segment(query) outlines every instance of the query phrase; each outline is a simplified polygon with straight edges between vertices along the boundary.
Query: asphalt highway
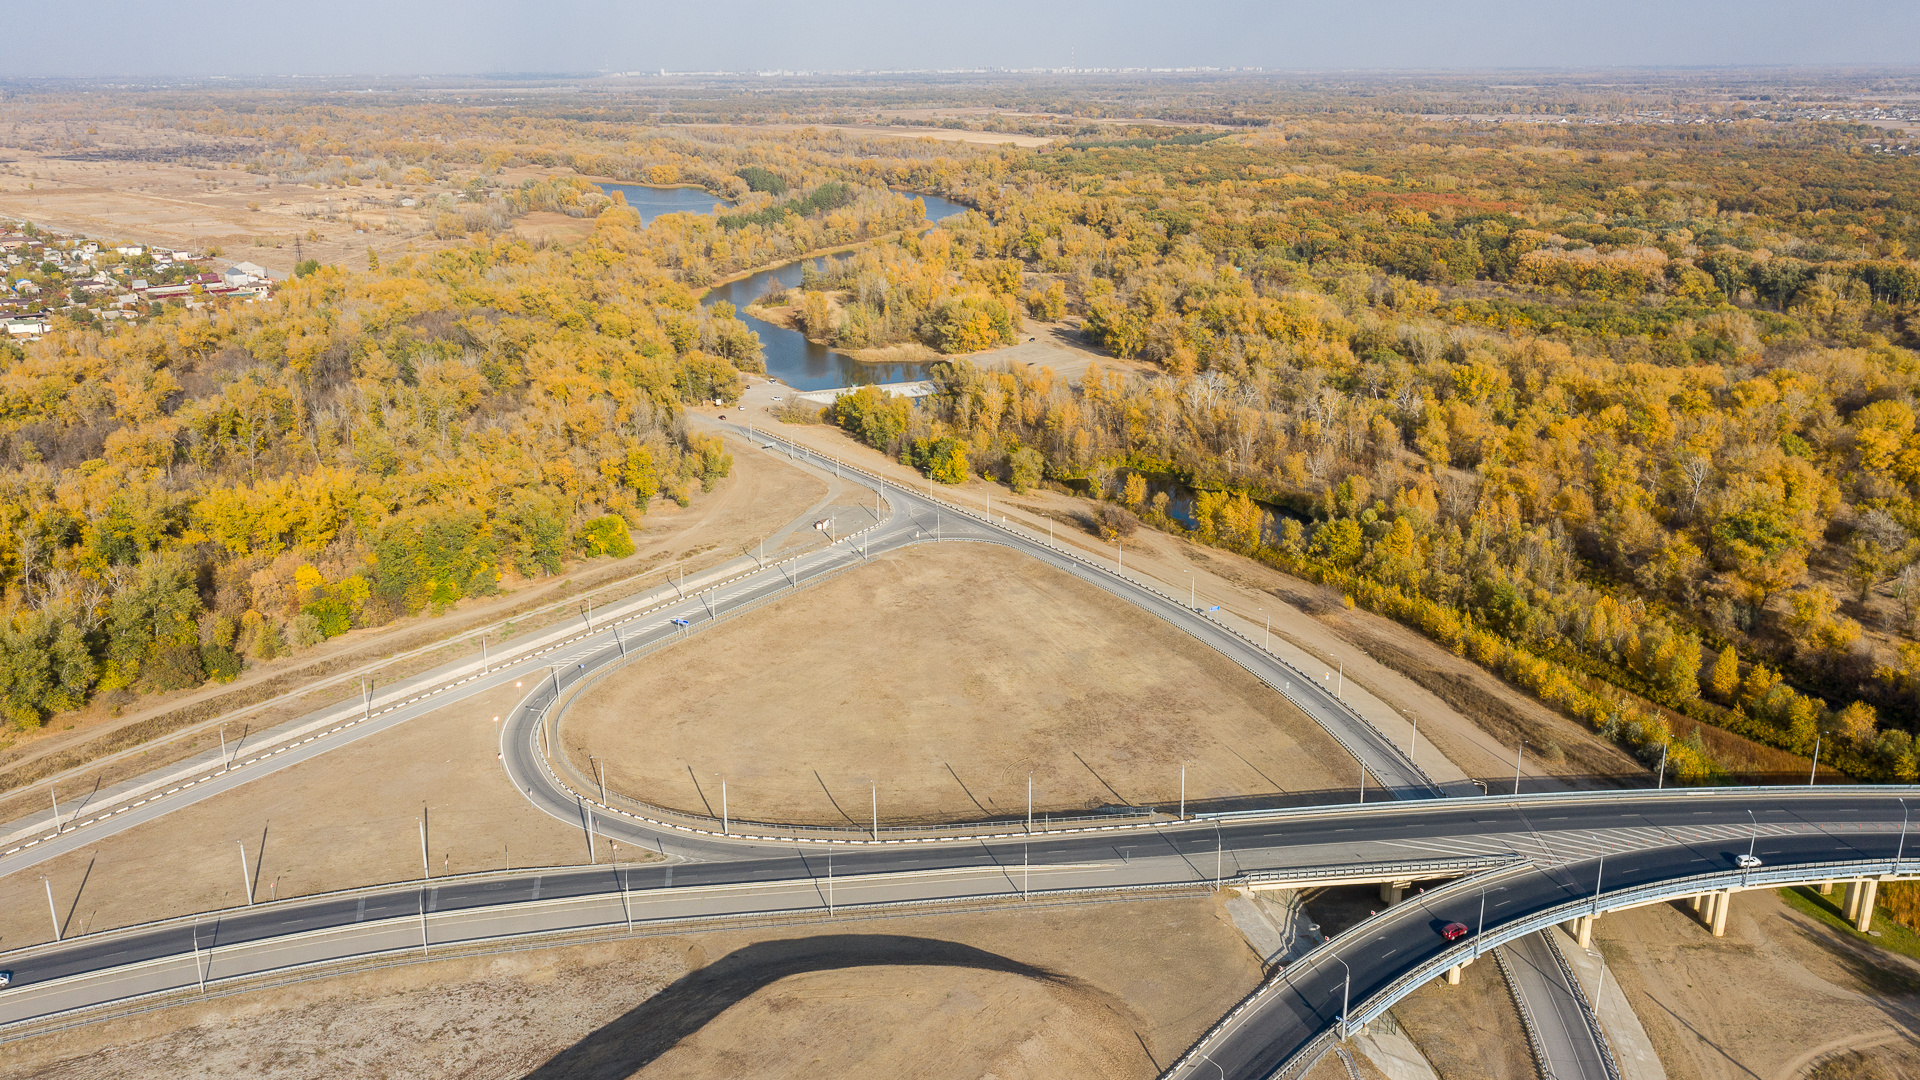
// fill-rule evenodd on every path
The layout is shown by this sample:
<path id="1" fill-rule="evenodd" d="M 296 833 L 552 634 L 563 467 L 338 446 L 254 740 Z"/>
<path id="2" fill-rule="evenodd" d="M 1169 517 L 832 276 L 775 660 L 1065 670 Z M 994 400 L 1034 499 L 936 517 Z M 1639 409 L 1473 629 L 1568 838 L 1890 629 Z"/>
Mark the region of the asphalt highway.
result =
<path id="1" fill-rule="evenodd" d="M 609 841 L 666 855 L 669 860 L 627 867 L 587 866 L 427 881 L 270 903 L 0 953 L 15 985 L 0 993 L 0 1025 L 239 975 L 375 953 L 641 921 L 736 915 L 824 915 L 836 904 L 885 904 L 1130 888 L 1181 888 L 1337 868 L 1472 858 L 1507 860 L 1512 866 L 1486 874 L 1485 941 L 1551 907 L 1594 894 L 1725 870 L 1751 837 L 1770 867 L 1891 857 L 1903 842 L 1901 789 L 1690 790 L 1446 799 L 1385 737 L 1317 684 L 1199 610 L 1020 530 L 1004 528 L 892 483 L 867 478 L 887 499 L 889 515 L 857 535 L 679 598 L 637 603 L 542 660 L 470 679 L 416 706 L 294 746 L 272 764 L 279 768 L 477 692 L 518 681 L 527 695 L 501 726 L 502 766 L 536 807 L 592 832 L 600 859 L 610 856 Z M 1022 835 L 888 842 L 855 831 L 828 842 L 720 836 L 712 823 L 654 823 L 624 807 L 604 805 L 554 776 L 541 754 L 541 724 L 557 694 L 723 618 L 902 546 L 948 540 L 1003 543 L 1125 598 L 1216 647 L 1298 704 L 1356 755 L 1377 785 L 1366 804 L 1171 823 L 1118 822 Z M 1421 895 L 1315 951 L 1205 1041 L 1206 1057 L 1232 1077 L 1265 1077 L 1335 1023 L 1344 999 L 1358 1007 L 1448 948 L 1436 929 L 1453 920 L 1479 927 L 1478 897 L 1452 887 Z M 184 805 L 174 800 L 130 810 L 0 861 L 2 872 Z M 816 468 L 839 467 L 797 448 L 779 448 Z M 209 793 L 264 773 L 209 780 Z"/>
<path id="2" fill-rule="evenodd" d="M 658 816 L 646 819 L 599 800 L 556 775 L 543 757 L 553 738 L 552 704 L 580 683 L 622 664 L 646 661 L 635 656 L 882 553 L 921 543 L 967 541 L 1003 544 L 1131 602 L 1177 626 L 1237 662 L 1303 710 L 1353 754 L 1371 779 L 1374 798 L 1432 798 L 1442 792 L 1398 747 L 1318 682 L 1207 615 L 1134 579 L 1026 533 L 956 509 L 912 489 L 862 473 L 858 475 L 882 492 L 890 510 L 883 520 L 826 548 L 658 609 L 638 623 L 582 641 L 557 661 L 553 676 L 535 686 L 502 726 L 501 756 L 509 776 L 537 807 L 558 818 L 587 827 L 616 841 L 694 858 L 739 858 L 750 854 L 750 845 L 667 826 Z M 819 468 L 851 474 L 844 465 L 796 446 L 771 443 L 761 435 L 759 444 Z M 742 438 L 757 437 L 741 428 L 731 429 Z M 1363 796 L 1356 769 L 1356 799 Z"/>
<path id="3" fill-rule="evenodd" d="M 1555 954 L 1555 945 L 1549 936 L 1560 931 L 1549 929 L 1517 938 L 1499 948 L 1504 949 L 1522 1000 L 1527 1001 L 1529 1014 L 1547 1060 L 1547 1072 L 1557 1080 L 1609 1080 L 1608 1066 L 1587 1022 L 1585 1012 Z"/>
<path id="4" fill-rule="evenodd" d="M 1197 821 L 954 844 L 753 845 L 752 858 L 614 867 L 599 865 L 441 880 L 259 905 L 148 927 L 106 932 L 0 955 L 16 984 L 0 994 L 0 1024 L 146 992 L 192 985 L 203 972 L 213 978 L 421 945 L 640 920 L 754 913 L 825 915 L 835 893 L 840 904 L 1016 896 L 1029 891 L 1195 885 L 1331 868 L 1477 857 L 1514 860 L 1514 868 L 1488 874 L 1486 924 L 1489 939 L 1516 920 L 1568 901 L 1663 880 L 1726 870 L 1752 839 L 1769 866 L 1892 857 L 1901 842 L 1899 790 L 1640 791 L 1628 799 L 1588 795 L 1500 797 L 1329 808 L 1226 821 Z M 1208 1045 L 1207 1055 L 1234 1076 L 1262 1077 L 1339 1016 L 1339 988 L 1359 1002 L 1446 947 L 1436 930 L 1450 920 L 1479 927 L 1478 892 L 1433 902 L 1421 893 L 1360 933 L 1345 935 L 1287 971 L 1287 992 L 1271 995 Z M 1335 958 L 1353 970 L 1349 987 Z M 103 976 L 132 969 L 131 981 Z"/>

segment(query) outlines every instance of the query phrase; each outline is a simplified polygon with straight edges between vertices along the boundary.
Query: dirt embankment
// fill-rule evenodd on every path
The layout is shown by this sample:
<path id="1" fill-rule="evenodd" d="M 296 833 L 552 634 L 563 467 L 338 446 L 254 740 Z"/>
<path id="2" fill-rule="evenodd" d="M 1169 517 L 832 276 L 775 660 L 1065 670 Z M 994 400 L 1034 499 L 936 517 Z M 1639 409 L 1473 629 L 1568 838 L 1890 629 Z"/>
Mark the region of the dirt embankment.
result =
<path id="1" fill-rule="evenodd" d="M 1350 782 L 1352 758 L 1286 700 L 1218 653 L 1121 599 L 997 544 L 922 546 L 886 556 L 659 654 L 660 662 L 632 665 L 585 692 L 562 718 L 562 743 L 584 775 L 601 765 L 608 788 L 672 808 L 719 815 L 724 777 L 728 811 L 737 819 L 865 826 L 876 795 L 883 823 L 1023 815 L 1030 774 L 1036 816 L 1120 804 L 1173 808 L 1180 799 L 1183 761 L 1190 808 L 1219 798 L 1341 789 Z"/>
<path id="2" fill-rule="evenodd" d="M 1081 1080 L 1150 1080 L 1259 979 L 1259 967 L 1213 897 L 868 921 L 773 933 L 744 932 L 634 939 L 469 960 L 436 961 L 215 1000 L 0 1046 L 0 1072 L 37 1080 L 153 1075 L 314 1077 L 447 1075 L 479 1078 L 638 1077 L 644 1080 L 792 1077 Z"/>
<path id="3" fill-rule="evenodd" d="M 1849 1050 L 1909 1046 L 1920 1027 L 1920 964 L 1844 935 L 1786 906 L 1773 892 L 1755 891 L 1735 895 L 1724 939 L 1714 939 L 1682 904 L 1664 904 L 1609 915 L 1596 922 L 1596 939 L 1607 961 L 1608 977 L 1618 979 L 1671 1080 L 1795 1080 L 1812 1068 Z"/>

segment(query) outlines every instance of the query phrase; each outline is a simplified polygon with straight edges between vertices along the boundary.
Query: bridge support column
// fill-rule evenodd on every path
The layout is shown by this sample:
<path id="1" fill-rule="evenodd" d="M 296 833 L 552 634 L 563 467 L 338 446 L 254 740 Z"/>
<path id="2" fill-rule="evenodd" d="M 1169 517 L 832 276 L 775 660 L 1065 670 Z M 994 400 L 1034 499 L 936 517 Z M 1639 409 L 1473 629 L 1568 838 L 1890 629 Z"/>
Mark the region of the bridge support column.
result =
<path id="1" fill-rule="evenodd" d="M 1446 980 L 1449 985 L 1461 985 L 1463 969 L 1473 964 L 1473 958 L 1469 958 L 1448 969 L 1446 973 Z"/>
<path id="2" fill-rule="evenodd" d="M 1860 901 L 1864 888 L 1865 883 L 1864 879 L 1856 879 L 1848 882 L 1844 910 L 1845 918 L 1849 921 L 1856 921 L 1859 915 Z"/>
<path id="3" fill-rule="evenodd" d="M 1411 886 L 1411 882 L 1381 882 L 1380 887 L 1380 899 L 1383 904 L 1389 907 L 1397 905 L 1403 898 L 1406 889 Z"/>
<path id="4" fill-rule="evenodd" d="M 1689 909 L 1696 913 L 1702 912 L 1702 894 L 1694 894 L 1688 898 Z"/>
<path id="5" fill-rule="evenodd" d="M 1830 880 L 1819 883 L 1819 893 L 1822 895 L 1831 896 L 1834 888 L 1834 882 Z"/>
<path id="6" fill-rule="evenodd" d="M 1703 926 L 1711 930 L 1716 910 L 1721 898 L 1721 894 L 1717 892 L 1708 892 L 1695 897 L 1695 909 L 1698 913 Z"/>
<path id="7" fill-rule="evenodd" d="M 1724 937 L 1726 922 L 1733 894 L 1733 890 L 1726 890 L 1715 894 L 1716 900 L 1713 911 L 1711 928 L 1713 937 Z"/>
<path id="8" fill-rule="evenodd" d="M 1578 931 L 1575 935 L 1578 946 L 1583 950 L 1591 947 L 1591 937 L 1596 915 L 1588 915 L 1577 920 Z"/>
<path id="9" fill-rule="evenodd" d="M 1858 884 L 1861 894 L 1857 902 L 1858 908 L 1854 918 L 1855 929 L 1863 933 L 1870 930 L 1874 911 L 1878 880 L 1871 878 L 1861 880 Z"/>

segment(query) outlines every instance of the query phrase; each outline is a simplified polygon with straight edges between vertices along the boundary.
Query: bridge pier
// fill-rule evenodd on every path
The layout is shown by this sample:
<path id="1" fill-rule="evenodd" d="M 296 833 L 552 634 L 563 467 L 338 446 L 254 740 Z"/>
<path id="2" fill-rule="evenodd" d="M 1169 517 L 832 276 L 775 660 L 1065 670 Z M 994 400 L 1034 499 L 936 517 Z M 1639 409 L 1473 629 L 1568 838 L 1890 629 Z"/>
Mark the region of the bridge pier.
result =
<path id="1" fill-rule="evenodd" d="M 1404 881 L 1386 882 L 1380 882 L 1379 893 L 1381 902 L 1388 907 L 1394 906 L 1400 903 L 1404 896 L 1405 891 L 1412 886 L 1412 881 Z"/>
<path id="2" fill-rule="evenodd" d="M 1834 888 L 1834 882 L 1830 880 L 1819 883 L 1819 891 L 1821 895 L 1831 896 Z"/>
<path id="3" fill-rule="evenodd" d="M 1878 880 L 1874 878 L 1862 878 L 1851 882 L 1848 889 L 1847 916 L 1857 931 L 1864 933 L 1870 930 L 1876 900 Z"/>
<path id="4" fill-rule="evenodd" d="M 1713 909 L 1711 919 L 1711 932 L 1713 937 L 1724 937 L 1727 918 L 1730 907 L 1733 890 L 1729 889 L 1712 894 Z"/>
<path id="5" fill-rule="evenodd" d="M 1590 947 L 1592 928 L 1597 915 L 1578 916 L 1559 925 L 1571 937 L 1575 939 L 1581 948 L 1585 949 Z"/>

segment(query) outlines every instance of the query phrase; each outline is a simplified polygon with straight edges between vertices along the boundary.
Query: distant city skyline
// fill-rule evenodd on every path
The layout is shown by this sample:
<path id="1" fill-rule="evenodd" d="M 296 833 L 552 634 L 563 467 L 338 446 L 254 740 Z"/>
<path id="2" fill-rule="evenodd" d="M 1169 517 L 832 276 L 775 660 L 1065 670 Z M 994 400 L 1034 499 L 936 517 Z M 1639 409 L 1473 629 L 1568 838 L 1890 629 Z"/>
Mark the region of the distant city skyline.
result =
<path id="1" fill-rule="evenodd" d="M 109 0 L 89 7 L 86 19 L 59 5 L 9 5 L 9 74 L 18 76 L 391 75 L 515 72 L 845 70 L 1009 68 L 1257 67 L 1284 70 L 1378 70 L 1662 66 L 1920 64 L 1920 3 L 1844 0 L 1811 10 L 1782 0 L 1627 0 L 1605 5 L 1564 0 L 1473 0 L 1445 5 L 1415 0 L 1370 0 L 1334 5 L 1287 0 L 1189 0 L 1183 3 L 984 0 L 940 13 L 865 0 L 800 3 L 745 0 L 730 6 L 577 0 L 533 4 L 517 0 L 428 0 L 400 6 L 353 0 L 318 6 L 271 0 L 231 12 Z"/>

